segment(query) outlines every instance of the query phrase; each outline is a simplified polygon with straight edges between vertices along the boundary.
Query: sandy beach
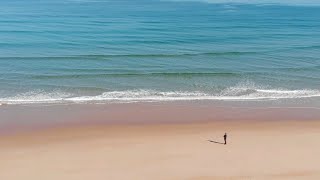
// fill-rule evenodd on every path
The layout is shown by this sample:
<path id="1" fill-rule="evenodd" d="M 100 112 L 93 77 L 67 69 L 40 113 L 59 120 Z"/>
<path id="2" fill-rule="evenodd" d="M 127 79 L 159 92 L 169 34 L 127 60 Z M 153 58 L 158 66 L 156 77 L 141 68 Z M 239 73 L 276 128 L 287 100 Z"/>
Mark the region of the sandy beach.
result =
<path id="1" fill-rule="evenodd" d="M 320 180 L 320 0 L 22 0 L 1 0 L 0 11 L 0 180 L 248 180 Z"/>
<path id="2" fill-rule="evenodd" d="M 172 117 L 173 123 L 162 122 L 158 123 L 126 123 L 119 124 L 105 123 L 89 123 L 80 125 L 58 126 L 0 136 L 0 179 L 17 180 L 24 179 L 69 179 L 200 179 L 320 179 L 320 158 L 317 154 L 320 150 L 320 130 L 320 122 L 312 120 L 303 121 L 291 120 L 276 121 L 258 120 L 220 121 L 216 118 L 208 119 L 204 112 L 200 112 L 193 106 L 174 109 L 168 105 L 152 106 L 149 109 L 155 117 L 167 118 Z M 186 113 L 182 117 L 186 117 L 193 107 L 193 115 L 189 120 L 197 116 L 208 121 L 191 122 L 183 123 L 174 120 L 181 114 Z M 222 144 L 224 132 L 228 132 L 228 141 L 227 145 Z M 134 111 L 134 105 L 126 105 L 128 111 Z M 106 116 L 107 111 L 97 114 L 99 118 Z M 144 116 L 136 112 L 136 117 L 131 115 L 133 119 L 139 116 Z M 145 113 L 145 117 L 150 118 L 149 113 Z M 156 114 L 164 111 L 168 114 Z M 111 112 L 117 112 L 113 108 Z M 179 113 L 174 116 L 173 112 Z M 126 117 L 130 117 L 130 112 Z"/>

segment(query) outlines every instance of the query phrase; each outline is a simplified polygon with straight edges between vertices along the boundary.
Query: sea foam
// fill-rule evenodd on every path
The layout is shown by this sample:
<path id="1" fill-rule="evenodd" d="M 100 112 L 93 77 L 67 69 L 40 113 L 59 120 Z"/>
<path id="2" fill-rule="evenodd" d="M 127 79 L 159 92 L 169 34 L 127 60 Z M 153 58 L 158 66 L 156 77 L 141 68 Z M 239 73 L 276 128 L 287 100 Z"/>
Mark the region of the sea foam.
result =
<path id="1" fill-rule="evenodd" d="M 116 91 L 105 92 L 99 95 L 83 96 L 79 96 L 62 92 L 54 92 L 46 93 L 42 91 L 25 93 L 13 97 L 3 98 L 0 99 L 0 104 L 21 104 L 58 103 L 95 103 L 126 102 L 146 102 L 169 101 L 187 101 L 210 100 L 236 101 L 259 100 L 266 100 L 289 99 L 297 98 L 320 97 L 320 90 L 294 90 L 272 89 L 255 89 L 240 87 L 233 87 L 224 90 L 219 93 L 208 93 L 197 91 L 192 92 L 180 91 L 167 91 L 145 90 L 142 89 L 138 90 Z"/>

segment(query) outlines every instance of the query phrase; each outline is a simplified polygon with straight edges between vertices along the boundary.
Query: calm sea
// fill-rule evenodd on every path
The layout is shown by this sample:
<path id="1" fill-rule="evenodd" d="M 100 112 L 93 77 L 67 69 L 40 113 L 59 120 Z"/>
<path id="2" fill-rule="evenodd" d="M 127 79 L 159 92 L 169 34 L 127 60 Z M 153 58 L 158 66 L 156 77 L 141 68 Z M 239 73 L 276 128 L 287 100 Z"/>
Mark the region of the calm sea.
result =
<path id="1" fill-rule="evenodd" d="M 156 0 L 64 0 L 22 1 L 12 0 L 10 1 L 1 1 L 0 12 L 0 104 L 51 103 L 98 103 L 140 101 L 199 100 L 216 100 L 238 101 L 320 98 L 320 6 L 299 6 L 248 4 L 217 4 L 201 2 L 166 1 Z"/>

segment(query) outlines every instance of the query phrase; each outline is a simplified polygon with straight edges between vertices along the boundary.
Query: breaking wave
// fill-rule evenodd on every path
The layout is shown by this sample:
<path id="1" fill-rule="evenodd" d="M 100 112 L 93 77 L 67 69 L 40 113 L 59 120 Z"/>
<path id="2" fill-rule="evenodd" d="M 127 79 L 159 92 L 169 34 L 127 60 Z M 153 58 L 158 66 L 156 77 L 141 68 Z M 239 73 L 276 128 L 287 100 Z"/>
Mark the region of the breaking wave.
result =
<path id="1" fill-rule="evenodd" d="M 299 98 L 320 97 L 320 90 L 294 90 L 272 89 L 256 89 L 236 86 L 228 88 L 216 93 L 209 93 L 197 91 L 192 92 L 182 91 L 167 91 L 145 90 L 141 89 L 137 90 L 115 91 L 105 92 L 99 95 L 78 96 L 73 94 L 61 92 L 53 92 L 47 93 L 42 91 L 30 92 L 17 95 L 13 97 L 0 98 L 0 104 L 40 104 L 52 103 L 56 104 L 65 103 L 65 104 L 72 103 L 108 103 L 117 102 L 121 103 L 126 102 L 149 102 L 172 101 L 188 101 L 209 100 L 232 101 L 239 101 L 270 100 Z"/>

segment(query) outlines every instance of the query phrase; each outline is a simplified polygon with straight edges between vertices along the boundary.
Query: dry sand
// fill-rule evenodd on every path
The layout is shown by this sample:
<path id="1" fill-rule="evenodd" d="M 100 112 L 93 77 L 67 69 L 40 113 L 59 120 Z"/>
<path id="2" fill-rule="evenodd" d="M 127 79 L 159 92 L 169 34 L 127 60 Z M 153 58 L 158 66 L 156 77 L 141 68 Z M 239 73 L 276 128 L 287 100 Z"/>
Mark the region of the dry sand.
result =
<path id="1" fill-rule="evenodd" d="M 320 123 L 316 121 L 302 122 L 293 121 L 275 122 L 228 122 L 180 124 L 126 125 L 83 126 L 77 127 L 58 128 L 30 133 L 25 133 L 0 138 L 0 180 L 80 180 L 139 179 L 253 179 L 320 179 Z M 228 132 L 228 144 L 225 145 L 208 141 L 209 140 L 222 142 L 224 132 Z"/>

